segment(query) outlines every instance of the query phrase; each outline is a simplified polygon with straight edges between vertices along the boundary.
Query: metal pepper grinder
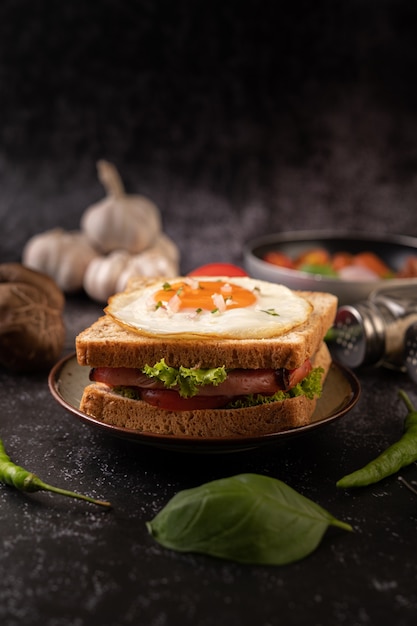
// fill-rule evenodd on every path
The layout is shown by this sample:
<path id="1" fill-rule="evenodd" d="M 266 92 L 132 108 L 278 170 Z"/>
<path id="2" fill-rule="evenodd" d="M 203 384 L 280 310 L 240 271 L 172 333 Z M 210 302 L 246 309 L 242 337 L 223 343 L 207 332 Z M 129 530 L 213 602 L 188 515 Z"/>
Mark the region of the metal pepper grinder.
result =
<path id="1" fill-rule="evenodd" d="M 375 289 L 370 295 L 368 299 L 353 305 L 346 305 L 339 307 L 332 330 L 329 335 L 328 343 L 333 359 L 351 368 L 370 365 L 386 365 L 407 370 L 413 380 L 417 380 L 417 280 L 390 281 L 386 286 Z"/>

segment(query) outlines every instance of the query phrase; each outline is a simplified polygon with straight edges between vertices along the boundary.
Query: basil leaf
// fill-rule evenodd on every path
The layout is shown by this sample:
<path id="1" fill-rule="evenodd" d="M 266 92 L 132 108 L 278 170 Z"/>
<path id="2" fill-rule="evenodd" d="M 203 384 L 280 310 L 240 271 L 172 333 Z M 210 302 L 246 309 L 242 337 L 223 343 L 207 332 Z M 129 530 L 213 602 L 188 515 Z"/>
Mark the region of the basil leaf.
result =
<path id="1" fill-rule="evenodd" d="M 241 474 L 236 476 L 212 481 L 195 488 L 179 491 L 147 525 L 148 530 L 157 542 L 166 547 L 177 551 L 202 553 L 243 563 L 281 565 L 300 560 L 315 550 L 329 525 L 337 526 L 346 530 L 353 530 L 350 525 L 338 520 L 321 507 L 277 479 L 256 474 Z"/>

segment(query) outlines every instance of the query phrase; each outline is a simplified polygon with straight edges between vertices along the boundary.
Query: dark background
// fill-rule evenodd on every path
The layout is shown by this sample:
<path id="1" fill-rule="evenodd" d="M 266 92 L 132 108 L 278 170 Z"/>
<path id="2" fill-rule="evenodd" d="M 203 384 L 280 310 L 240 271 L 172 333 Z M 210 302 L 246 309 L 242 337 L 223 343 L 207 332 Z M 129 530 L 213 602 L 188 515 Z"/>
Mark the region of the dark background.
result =
<path id="1" fill-rule="evenodd" d="M 161 207 L 165 229 L 180 246 L 183 271 L 212 260 L 242 262 L 242 244 L 249 238 L 274 231 L 328 228 L 417 235 L 417 6 L 413 0 L 242 1 L 67 0 L 2 0 L 0 7 L 0 262 L 20 260 L 24 244 L 33 234 L 57 226 L 76 230 L 83 210 L 104 196 L 96 172 L 96 160 L 103 157 L 116 164 L 129 191 L 147 195 Z M 417 616 L 416 497 L 394 478 L 355 493 L 335 489 L 335 479 L 367 462 L 401 435 L 405 413 L 395 391 L 401 386 L 416 400 L 415 385 L 404 373 L 380 368 L 357 372 L 362 386 L 360 401 L 348 415 L 310 436 L 295 438 L 286 444 L 235 454 L 205 455 L 181 454 L 109 438 L 79 422 L 56 403 L 48 389 L 46 372 L 18 376 L 0 368 L 0 434 L 12 458 L 54 484 L 109 499 L 115 508 L 107 514 L 91 506 L 44 494 L 24 495 L 0 485 L 0 622 L 6 626 L 191 626 L 265 626 L 310 624 L 314 626 L 414 626 Z M 147 533 L 145 524 L 178 490 L 246 470 L 279 478 L 353 526 L 353 534 L 331 529 L 313 556 L 287 567 L 252 567 L 161 549 Z M 75 335 L 100 315 L 103 308 L 80 294 L 68 298 L 64 315 L 67 331 L 66 353 L 73 352 Z M 415 485 L 415 463 L 402 474 Z"/>
<path id="2" fill-rule="evenodd" d="M 69 2 L 5 0 L 0 5 L 0 216 L 2 224 L 1 260 L 17 259 L 28 236 L 56 225 L 78 229 L 80 215 L 88 205 L 104 195 L 96 176 L 95 161 L 105 157 L 116 164 L 129 191 L 149 195 L 163 211 L 165 229 L 181 243 L 184 270 L 207 260 L 240 260 L 242 242 L 256 234 L 274 231 L 329 227 L 343 228 L 355 226 L 357 230 L 417 234 L 415 215 L 417 139 L 416 100 L 416 6 L 410 0 L 377 0 L 264 2 L 230 0 L 226 2 L 115 0 Z M 219 245 L 219 229 L 229 234 L 229 248 Z"/>

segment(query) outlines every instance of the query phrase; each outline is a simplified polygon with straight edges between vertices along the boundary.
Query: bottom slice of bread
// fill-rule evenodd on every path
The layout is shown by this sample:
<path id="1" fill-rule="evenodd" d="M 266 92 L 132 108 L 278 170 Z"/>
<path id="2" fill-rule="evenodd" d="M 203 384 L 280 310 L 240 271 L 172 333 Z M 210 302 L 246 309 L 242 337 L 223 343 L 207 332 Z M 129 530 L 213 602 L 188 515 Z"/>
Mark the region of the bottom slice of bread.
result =
<path id="1" fill-rule="evenodd" d="M 160 409 L 138 400 L 133 400 L 120 396 L 97 384 L 91 384 L 85 390 L 80 407 L 83 412 L 106 424 L 138 431 L 168 436 L 186 436 L 202 438 L 210 438 L 247 436 L 259 436 L 309 424 L 316 405 L 316 399 L 310 400 L 304 396 L 301 396 L 283 401 L 240 409 L 220 409 L 185 411 L 176 412 Z"/>

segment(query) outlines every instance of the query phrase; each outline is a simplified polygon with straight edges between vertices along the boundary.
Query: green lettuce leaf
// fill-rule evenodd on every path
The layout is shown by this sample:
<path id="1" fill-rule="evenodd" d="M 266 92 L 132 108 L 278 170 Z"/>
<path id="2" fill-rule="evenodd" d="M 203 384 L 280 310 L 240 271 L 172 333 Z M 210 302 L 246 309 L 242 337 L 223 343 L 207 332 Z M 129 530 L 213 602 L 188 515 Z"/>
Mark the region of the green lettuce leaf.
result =
<path id="1" fill-rule="evenodd" d="M 147 376 L 155 378 L 164 383 L 164 387 L 169 388 L 178 388 L 179 395 L 186 398 L 196 395 L 200 386 L 207 385 L 214 385 L 216 386 L 227 378 L 227 372 L 224 366 L 206 369 L 198 368 L 189 368 L 181 366 L 178 369 L 167 365 L 164 359 L 162 359 L 153 366 L 146 365 L 142 370 Z"/>
<path id="2" fill-rule="evenodd" d="M 227 371 L 224 366 L 206 369 L 200 368 L 189 368 L 182 366 L 175 368 L 166 364 L 166 360 L 162 359 L 153 366 L 146 365 L 142 370 L 147 376 L 155 378 L 163 383 L 167 389 L 176 388 L 181 396 L 185 398 L 196 395 L 200 386 L 209 385 L 218 385 L 227 378 Z M 251 394 L 237 399 L 228 404 L 228 408 L 241 408 L 269 403 L 304 395 L 311 399 L 315 397 L 320 397 L 322 389 L 321 379 L 322 381 L 323 368 L 319 367 L 313 369 L 305 379 L 288 391 L 279 391 L 272 395 Z"/>

